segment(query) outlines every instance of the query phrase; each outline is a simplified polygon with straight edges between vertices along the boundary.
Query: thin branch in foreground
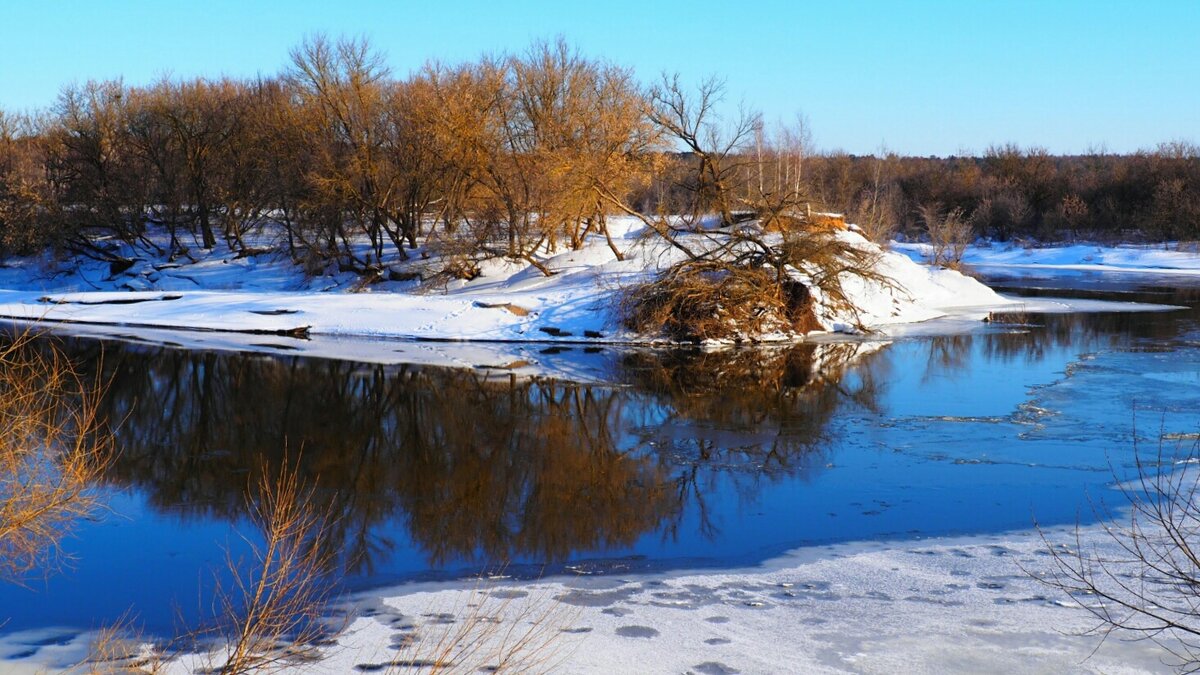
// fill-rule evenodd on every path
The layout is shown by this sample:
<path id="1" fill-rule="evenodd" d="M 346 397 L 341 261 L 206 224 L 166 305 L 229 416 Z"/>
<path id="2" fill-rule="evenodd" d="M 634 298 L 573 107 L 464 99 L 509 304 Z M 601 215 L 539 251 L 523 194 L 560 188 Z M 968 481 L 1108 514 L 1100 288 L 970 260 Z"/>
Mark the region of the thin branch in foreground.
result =
<path id="1" fill-rule="evenodd" d="M 313 488 L 302 484 L 297 467 L 285 463 L 275 474 L 264 466 L 256 490 L 246 493 L 252 521 L 261 534 L 261 541 L 250 542 L 249 567 L 227 554 L 227 566 L 233 581 L 218 586 L 214 605 L 221 620 L 215 632 L 225 646 L 216 654 L 221 674 L 274 671 L 318 658 L 320 646 L 341 630 L 328 622 L 332 588 L 331 571 L 337 567 L 336 547 L 327 545 L 332 533 L 333 514 L 330 509 L 319 507 Z"/>
<path id="2" fill-rule="evenodd" d="M 1195 446 L 1184 452 L 1168 452 L 1160 441 L 1156 454 L 1149 460 L 1135 449 L 1136 478 L 1127 482 L 1118 481 L 1118 489 L 1130 512 L 1122 524 L 1107 505 L 1093 503 L 1093 509 L 1104 531 L 1103 543 L 1085 541 L 1076 527 L 1074 548 L 1053 545 L 1046 534 L 1042 535 L 1055 570 L 1038 580 L 1067 594 L 1097 621 L 1088 634 L 1137 640 L 1150 640 L 1163 649 L 1167 664 L 1183 672 L 1200 672 L 1200 558 L 1195 543 L 1200 535 L 1200 457 Z"/>

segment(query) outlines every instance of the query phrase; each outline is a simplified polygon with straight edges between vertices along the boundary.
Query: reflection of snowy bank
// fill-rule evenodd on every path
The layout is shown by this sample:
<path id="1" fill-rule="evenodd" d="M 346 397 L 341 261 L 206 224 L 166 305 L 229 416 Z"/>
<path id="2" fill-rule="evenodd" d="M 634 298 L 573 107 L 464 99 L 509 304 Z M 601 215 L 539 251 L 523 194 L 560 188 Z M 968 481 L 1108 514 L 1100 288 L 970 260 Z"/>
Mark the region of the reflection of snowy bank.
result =
<path id="1" fill-rule="evenodd" d="M 555 597 L 571 609 L 553 614 L 561 619 L 563 670 L 573 672 L 930 672 L 1133 672 L 1162 669 L 1161 652 L 1151 644 L 1109 640 L 1098 648 L 1099 638 L 1074 635 L 1094 626 L 1089 615 L 1066 598 L 1029 577 L 1020 567 L 1040 574 L 1054 568 L 1044 543 L 1034 531 L 996 537 L 895 544 L 857 544 L 806 550 L 771 561 L 758 569 L 699 574 L 584 577 L 531 584 L 499 585 L 492 590 L 515 604 Z M 463 608 L 475 590 L 440 586 L 412 586 L 380 601 L 362 599 L 372 615 L 357 618 L 320 670 L 349 673 L 354 666 L 405 656 L 383 647 L 414 631 L 419 636 L 443 629 L 428 617 L 451 608 Z M 1084 546 L 1111 546 L 1099 527 L 1084 529 Z M 1073 532 L 1056 531 L 1050 539 L 1074 545 Z M 513 617 L 522 614 L 516 607 L 504 607 Z"/>
<path id="2" fill-rule="evenodd" d="M 1083 314 L 1149 312 L 1168 312 L 1184 309 L 1178 305 L 1076 298 L 1004 296 L 1010 303 L 993 311 L 977 308 L 948 308 L 944 316 L 926 322 L 888 325 L 881 328 L 879 334 L 889 337 L 920 337 L 955 335 L 984 331 L 1006 331 L 1023 329 L 1041 322 L 1036 316 L 1047 314 Z"/>
<path id="3" fill-rule="evenodd" d="M 342 360 L 373 364 L 402 364 L 469 369 L 486 376 L 548 377 L 580 383 L 613 382 L 620 363 L 639 353 L 664 354 L 666 350 L 652 346 L 602 344 L 506 342 L 478 342 L 451 340 L 397 340 L 315 335 L 304 338 L 276 335 L 141 328 L 93 324 L 62 324 L 53 326 L 53 334 L 134 345 L 198 351 L 245 352 L 276 356 Z M 803 352 L 806 369 L 824 377 L 840 376 L 842 369 L 888 345 L 886 340 L 842 341 L 822 341 Z M 768 364 L 797 348 L 795 344 L 773 344 L 748 347 L 717 345 L 682 349 L 670 347 L 679 354 L 697 356 L 710 355 L 714 361 L 723 364 L 740 360 Z"/>

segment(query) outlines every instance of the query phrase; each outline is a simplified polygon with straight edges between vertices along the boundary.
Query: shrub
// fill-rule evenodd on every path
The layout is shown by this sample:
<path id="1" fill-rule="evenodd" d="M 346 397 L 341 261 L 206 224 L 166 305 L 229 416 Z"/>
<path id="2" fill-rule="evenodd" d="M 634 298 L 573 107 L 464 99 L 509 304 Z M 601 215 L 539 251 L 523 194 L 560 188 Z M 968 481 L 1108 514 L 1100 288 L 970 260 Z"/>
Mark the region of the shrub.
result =
<path id="1" fill-rule="evenodd" d="M 673 340 L 688 342 L 751 339 L 770 333 L 803 333 L 820 328 L 813 313 L 810 291 L 801 283 L 787 278 L 781 283 L 771 269 L 760 267 L 738 267 L 707 260 L 690 260 L 667 269 L 653 282 L 636 287 L 627 297 L 624 306 L 624 323 L 640 333 L 662 334 Z"/>
<path id="2" fill-rule="evenodd" d="M 0 478 L 0 578 L 18 581 L 34 570 L 50 571 L 64 559 L 59 545 L 80 520 L 94 514 L 100 507 L 100 500 L 93 488 L 111 459 L 111 440 L 97 418 L 96 388 L 80 379 L 62 354 L 55 349 L 41 350 L 32 345 L 28 333 L 0 349 Z"/>
<path id="3" fill-rule="evenodd" d="M 940 204 L 934 203 L 919 207 L 919 211 L 924 222 L 931 246 L 930 263 L 954 269 L 959 268 L 967 246 L 971 239 L 971 224 L 964 218 L 962 209 L 955 208 L 943 213 Z"/>
<path id="4" fill-rule="evenodd" d="M 1067 594 L 1097 621 L 1092 633 L 1134 640 L 1150 640 L 1163 648 L 1179 670 L 1192 673 L 1200 669 L 1200 542 L 1200 478 L 1196 446 L 1185 452 L 1172 452 L 1160 446 L 1156 456 L 1148 457 L 1135 450 L 1136 478 L 1127 482 L 1117 481 L 1123 503 L 1130 510 L 1121 523 L 1104 503 L 1094 507 L 1105 533 L 1100 542 L 1085 543 L 1077 534 L 1072 546 L 1052 545 L 1046 535 L 1042 535 L 1055 568 L 1041 581 Z"/>

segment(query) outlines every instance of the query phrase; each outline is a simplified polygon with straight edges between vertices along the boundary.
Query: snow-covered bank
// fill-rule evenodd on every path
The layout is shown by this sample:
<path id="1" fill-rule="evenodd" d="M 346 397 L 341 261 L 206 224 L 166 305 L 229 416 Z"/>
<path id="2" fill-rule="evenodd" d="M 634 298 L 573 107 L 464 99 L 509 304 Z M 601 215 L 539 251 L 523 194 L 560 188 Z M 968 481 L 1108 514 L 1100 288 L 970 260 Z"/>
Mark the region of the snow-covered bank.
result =
<path id="1" fill-rule="evenodd" d="M 503 600 L 494 612 L 521 621 L 534 615 L 522 602 L 545 605 L 551 597 L 566 605 L 545 617 L 558 629 L 560 670 L 579 673 L 960 672 L 1141 672 L 1162 670 L 1162 653 L 1155 645 L 1078 636 L 1095 624 L 1084 610 L 1023 572 L 1049 573 L 1053 563 L 1036 531 L 994 537 L 890 544 L 858 544 L 799 551 L 754 569 L 690 574 L 588 577 L 472 589 L 413 587 L 359 601 L 371 616 L 357 617 L 318 670 L 347 673 L 360 664 L 384 663 L 407 654 L 383 647 L 410 632 L 435 634 L 446 624 L 430 618 L 443 612 L 463 614 L 471 601 L 487 605 L 487 595 Z M 1112 547 L 1099 526 L 1083 530 L 1083 546 Z M 1059 531 L 1051 537 L 1074 545 L 1073 532 Z"/>
<path id="2" fill-rule="evenodd" d="M 482 647 L 459 665 L 485 667 L 495 661 L 499 641 L 527 639 L 526 654 L 543 671 L 582 673 L 803 673 L 1070 672 L 1135 673 L 1164 671 L 1162 650 L 1153 644 L 1081 635 L 1095 625 L 1087 611 L 1030 576 L 1049 573 L 1054 565 L 1038 532 L 1028 531 L 996 536 L 892 543 L 862 543 L 803 549 L 749 569 L 687 573 L 587 576 L 518 583 L 497 581 L 410 585 L 353 597 L 353 619 L 335 645 L 325 648 L 322 661 L 302 666 L 305 673 L 372 672 L 435 653 L 440 636 L 480 640 Z M 88 636 L 43 632 L 7 636 L 0 651 L 11 658 L 24 644 L 28 655 L 4 662 L 17 671 L 64 667 L 81 657 Z M 1112 554 L 1114 544 L 1097 524 L 1080 530 L 1080 544 Z M 162 672 L 187 673 L 210 664 L 210 656 L 191 655 L 168 663 Z M 1074 531 L 1060 530 L 1048 533 L 1058 551 L 1075 548 Z"/>
<path id="3" fill-rule="evenodd" d="M 581 250 L 548 255 L 542 263 L 556 274 L 547 277 L 531 266 L 496 261 L 484 265 L 481 277 L 433 288 L 412 282 L 387 281 L 352 294 L 353 282 L 343 276 L 307 278 L 290 260 L 273 253 L 247 257 L 216 251 L 190 262 L 140 260 L 132 267 L 115 275 L 105 264 L 40 261 L 10 261 L 0 274 L 0 318 L 115 325 L 149 328 L 444 340 L 643 342 L 651 340 L 622 327 L 618 310 L 623 288 L 642 282 L 682 254 L 657 238 L 647 238 L 635 221 L 614 224 L 627 259 L 618 261 L 600 236 L 591 238 Z M 894 286 L 848 277 L 845 283 L 850 299 L 862 310 L 855 319 L 869 327 L 929 320 L 966 306 L 981 311 L 1013 304 L 977 281 L 953 271 L 928 268 L 898 253 L 880 252 L 878 272 L 894 281 Z M 847 323 L 848 318 L 818 306 L 818 322 L 834 331 Z M 872 250 L 876 247 L 854 232 L 841 233 L 856 245 Z"/>
<path id="4" fill-rule="evenodd" d="M 989 245 L 973 245 L 968 247 L 962 263 L 975 267 L 1031 268 L 1084 271 L 1140 273 L 1145 274 L 1200 275 L 1200 252 L 1169 245 L 1136 245 L 1102 246 L 1091 244 L 1050 245 L 1033 247 L 997 243 Z M 930 254 L 930 244 L 893 242 L 891 248 L 919 262 L 927 260 Z"/>

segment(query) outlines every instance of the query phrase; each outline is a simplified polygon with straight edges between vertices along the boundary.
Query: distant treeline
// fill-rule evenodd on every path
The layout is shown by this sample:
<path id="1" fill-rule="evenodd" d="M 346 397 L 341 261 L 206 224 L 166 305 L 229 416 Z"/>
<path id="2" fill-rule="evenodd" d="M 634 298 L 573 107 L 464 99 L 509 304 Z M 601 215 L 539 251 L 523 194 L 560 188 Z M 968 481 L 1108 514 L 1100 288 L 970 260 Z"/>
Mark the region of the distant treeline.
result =
<path id="1" fill-rule="evenodd" d="M 932 206 L 936 211 L 959 212 L 977 235 L 1004 240 L 1016 237 L 1044 240 L 1092 239 L 1099 240 L 1190 240 L 1200 238 L 1200 147 L 1179 141 L 1161 144 L 1153 150 L 1121 155 L 1098 152 L 1084 155 L 1054 156 L 1039 148 L 1022 149 L 1013 145 L 988 148 L 982 157 L 920 158 L 891 155 L 860 157 L 838 154 L 815 157 L 806 165 L 806 177 L 813 195 L 823 204 L 846 213 L 848 218 L 879 234 L 886 234 L 892 226 L 911 236 L 922 236 L 925 226 L 921 208 Z"/>
<path id="2" fill-rule="evenodd" d="M 249 247 L 246 235 L 267 222 L 278 224 L 295 259 L 318 269 L 335 261 L 341 268 L 378 274 L 385 259 L 404 258 L 418 245 L 436 246 L 463 260 L 497 255 L 536 262 L 535 252 L 579 245 L 588 233 L 606 234 L 606 215 L 635 214 L 668 233 L 661 215 L 713 215 L 728 223 L 750 216 L 801 222 L 808 211 L 842 211 L 880 238 L 898 229 L 918 235 L 925 226 L 921 213 L 956 214 L 985 236 L 1194 238 L 1200 235 L 1200 154 L 1195 146 L 1178 142 L 1135 155 L 1051 156 L 1042 151 L 995 147 L 980 158 L 855 157 L 815 152 L 804 124 L 772 127 L 753 112 L 723 119 L 716 114 L 722 86 L 712 79 L 690 88 L 668 75 L 648 86 L 623 67 L 580 56 L 562 41 L 536 44 L 525 52 L 455 65 L 431 64 L 404 78 L 392 77 L 379 54 L 362 40 L 332 41 L 317 37 L 296 48 L 284 73 L 250 80 L 220 79 L 164 80 L 141 88 L 110 81 L 67 86 L 51 109 L 28 114 L 0 114 L 0 254 L 25 253 L 52 248 L 102 258 L 115 257 L 109 241 L 169 241 L 170 255 L 224 241 L 236 250 Z"/>

